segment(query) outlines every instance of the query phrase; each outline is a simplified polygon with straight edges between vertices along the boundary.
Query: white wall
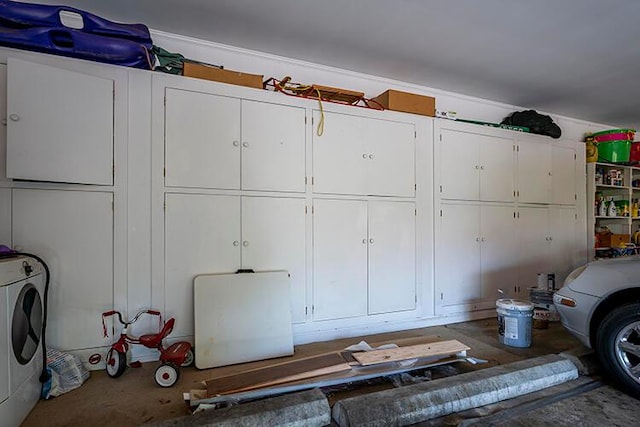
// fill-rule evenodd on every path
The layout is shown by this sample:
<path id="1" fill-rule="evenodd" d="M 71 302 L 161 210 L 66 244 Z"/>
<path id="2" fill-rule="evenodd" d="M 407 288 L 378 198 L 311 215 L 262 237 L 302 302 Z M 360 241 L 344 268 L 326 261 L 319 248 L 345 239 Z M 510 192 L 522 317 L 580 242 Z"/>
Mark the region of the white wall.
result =
<path id="1" fill-rule="evenodd" d="M 499 122 L 510 113 L 529 108 L 525 106 L 514 106 L 454 93 L 366 74 L 366 70 L 358 73 L 307 62 L 200 40 L 152 30 L 153 43 L 171 52 L 179 53 L 188 58 L 216 65 L 221 65 L 228 69 L 264 75 L 265 80 L 270 77 L 281 79 L 285 76 L 290 76 L 294 82 L 309 84 L 319 84 L 364 92 L 366 97 L 372 98 L 388 89 L 395 89 L 436 97 L 436 108 L 441 111 L 455 111 L 459 118 L 473 120 L 492 122 Z M 585 133 L 611 128 L 616 126 L 588 122 L 540 111 L 551 116 L 562 129 L 564 137 L 576 140 L 582 140 Z"/>

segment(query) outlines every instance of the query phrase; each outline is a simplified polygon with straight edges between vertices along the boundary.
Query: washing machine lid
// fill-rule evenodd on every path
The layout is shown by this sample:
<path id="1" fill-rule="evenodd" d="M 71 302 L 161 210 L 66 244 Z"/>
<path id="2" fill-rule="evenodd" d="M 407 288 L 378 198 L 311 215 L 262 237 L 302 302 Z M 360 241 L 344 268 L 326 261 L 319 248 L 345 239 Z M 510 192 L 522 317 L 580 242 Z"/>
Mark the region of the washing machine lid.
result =
<path id="1" fill-rule="evenodd" d="M 12 315 L 11 328 L 11 347 L 15 358 L 20 364 L 24 365 L 30 362 L 39 348 L 42 331 L 43 319 L 43 305 L 42 300 L 37 288 L 33 284 L 26 282 L 17 296 Z"/>

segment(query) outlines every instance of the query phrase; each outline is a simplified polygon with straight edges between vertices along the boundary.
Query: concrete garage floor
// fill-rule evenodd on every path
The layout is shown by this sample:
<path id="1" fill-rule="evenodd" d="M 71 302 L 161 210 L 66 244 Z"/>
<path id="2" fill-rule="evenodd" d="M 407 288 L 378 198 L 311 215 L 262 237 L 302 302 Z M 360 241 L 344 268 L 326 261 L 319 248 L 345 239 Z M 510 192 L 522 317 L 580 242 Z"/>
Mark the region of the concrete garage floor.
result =
<path id="1" fill-rule="evenodd" d="M 182 397 L 183 392 L 202 387 L 201 381 L 266 365 L 276 361 L 293 359 L 283 358 L 199 371 L 194 368 L 182 368 L 179 383 L 168 389 L 159 388 L 152 379 L 157 363 L 146 363 L 140 368 L 130 368 L 119 379 L 111 379 L 102 371 L 93 371 L 90 378 L 81 388 L 47 401 L 40 401 L 24 422 L 22 426 L 134 426 L 161 421 L 189 414 L 189 410 Z M 606 384 L 594 383 L 591 377 L 582 377 L 577 380 L 511 400 L 451 415 L 427 422 L 421 425 L 512 425 L 527 426 L 550 425 L 596 426 L 613 425 L 637 425 L 640 412 L 640 402 Z M 420 336 L 440 336 L 443 340 L 456 339 L 471 347 L 467 355 L 489 361 L 484 364 L 457 363 L 433 368 L 429 371 L 433 379 L 458 374 L 544 355 L 583 349 L 578 341 L 566 332 L 559 323 L 551 323 L 548 329 L 534 329 L 531 348 L 515 348 L 500 344 L 497 339 L 497 323 L 495 318 L 463 323 L 310 344 L 296 347 L 295 358 L 341 349 L 365 339 L 368 343 Z M 391 381 L 379 380 L 346 389 L 334 389 L 326 391 L 330 403 L 355 395 L 395 387 Z"/>

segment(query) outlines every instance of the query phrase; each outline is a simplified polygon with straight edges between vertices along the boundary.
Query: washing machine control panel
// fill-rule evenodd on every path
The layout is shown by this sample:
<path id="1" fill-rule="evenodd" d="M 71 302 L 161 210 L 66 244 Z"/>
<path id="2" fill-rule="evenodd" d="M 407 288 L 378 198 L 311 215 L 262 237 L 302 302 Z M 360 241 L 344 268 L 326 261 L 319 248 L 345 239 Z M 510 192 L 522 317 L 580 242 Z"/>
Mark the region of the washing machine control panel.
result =
<path id="1" fill-rule="evenodd" d="M 0 259 L 0 286 L 5 286 L 27 278 L 40 273 L 41 271 L 41 266 L 35 259 L 23 256 L 16 257 Z"/>

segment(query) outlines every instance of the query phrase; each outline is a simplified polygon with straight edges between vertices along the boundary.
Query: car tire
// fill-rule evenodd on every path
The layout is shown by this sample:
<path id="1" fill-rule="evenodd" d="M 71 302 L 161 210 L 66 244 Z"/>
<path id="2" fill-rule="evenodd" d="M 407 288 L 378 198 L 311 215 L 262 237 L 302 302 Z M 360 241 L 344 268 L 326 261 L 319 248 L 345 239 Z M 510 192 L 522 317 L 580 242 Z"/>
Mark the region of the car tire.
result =
<path id="1" fill-rule="evenodd" d="M 617 307 L 607 315 L 598 328 L 596 336 L 596 349 L 603 368 L 625 389 L 634 396 L 640 397 L 640 302 Z"/>

